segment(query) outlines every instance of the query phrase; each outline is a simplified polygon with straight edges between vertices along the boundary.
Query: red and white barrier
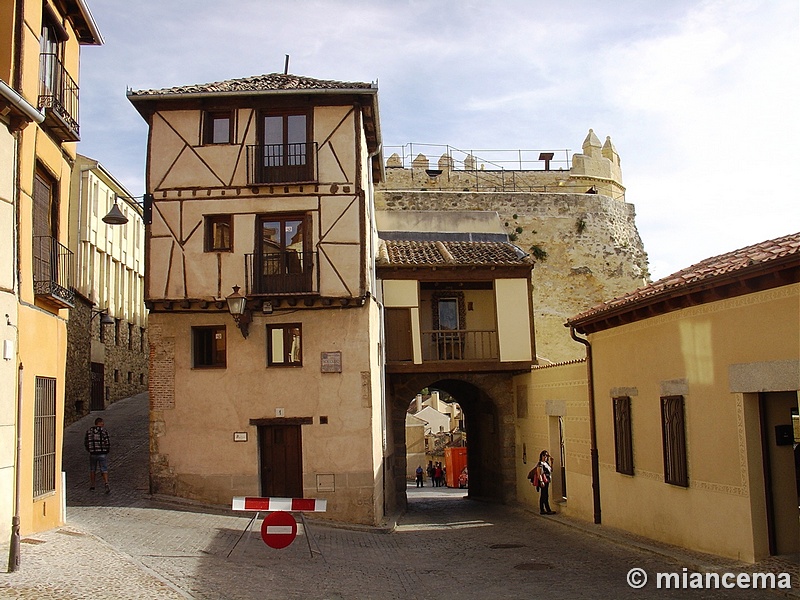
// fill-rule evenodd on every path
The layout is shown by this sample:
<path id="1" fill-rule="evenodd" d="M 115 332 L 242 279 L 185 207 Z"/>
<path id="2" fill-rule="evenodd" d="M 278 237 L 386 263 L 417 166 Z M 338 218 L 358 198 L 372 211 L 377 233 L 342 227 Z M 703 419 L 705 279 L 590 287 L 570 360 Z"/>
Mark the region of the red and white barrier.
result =
<path id="1" fill-rule="evenodd" d="M 327 499 L 289 498 L 247 497 L 233 497 L 232 502 L 232 509 L 236 511 L 269 511 L 312 512 L 326 512 L 327 506 Z"/>

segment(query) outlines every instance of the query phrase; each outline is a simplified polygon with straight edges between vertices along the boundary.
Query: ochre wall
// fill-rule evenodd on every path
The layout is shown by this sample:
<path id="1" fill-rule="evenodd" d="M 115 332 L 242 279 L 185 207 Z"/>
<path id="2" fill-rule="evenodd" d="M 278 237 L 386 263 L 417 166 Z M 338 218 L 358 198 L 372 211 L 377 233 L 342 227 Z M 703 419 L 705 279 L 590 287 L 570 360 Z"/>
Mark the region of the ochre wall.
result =
<path id="1" fill-rule="evenodd" d="M 735 393 L 730 377 L 732 366 L 751 363 L 760 365 L 796 363 L 800 344 L 800 324 L 797 317 L 800 304 L 800 285 L 797 284 L 694 307 L 594 334 L 589 338 L 593 346 L 598 443 L 604 523 L 673 544 L 750 561 L 764 557 L 767 524 L 762 512 L 764 503 L 757 393 Z M 689 484 L 688 489 L 664 483 L 661 432 L 660 397 L 675 394 L 684 395 Z M 632 432 L 635 476 L 615 472 L 612 396 L 631 395 Z"/>

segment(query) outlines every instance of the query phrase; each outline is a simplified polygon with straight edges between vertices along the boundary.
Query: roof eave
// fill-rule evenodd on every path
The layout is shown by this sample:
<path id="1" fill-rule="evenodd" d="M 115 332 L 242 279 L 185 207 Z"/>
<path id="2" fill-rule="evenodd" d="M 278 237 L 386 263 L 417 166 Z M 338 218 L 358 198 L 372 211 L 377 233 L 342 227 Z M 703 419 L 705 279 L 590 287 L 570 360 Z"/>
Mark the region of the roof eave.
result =
<path id="1" fill-rule="evenodd" d="M 665 290 L 621 305 L 598 311 L 588 315 L 567 320 L 565 326 L 573 327 L 577 333 L 588 334 L 639 321 L 689 307 L 775 288 L 800 282 L 800 255 L 790 254 L 747 269 L 745 272 L 739 270 L 707 280 L 701 280 L 691 284 Z"/>

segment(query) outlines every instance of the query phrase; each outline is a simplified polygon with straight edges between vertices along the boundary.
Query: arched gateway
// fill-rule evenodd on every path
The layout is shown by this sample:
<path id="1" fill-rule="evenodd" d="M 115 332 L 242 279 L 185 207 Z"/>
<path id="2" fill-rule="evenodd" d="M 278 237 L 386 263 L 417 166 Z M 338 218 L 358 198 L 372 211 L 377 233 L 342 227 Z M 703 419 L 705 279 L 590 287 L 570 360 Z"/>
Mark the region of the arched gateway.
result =
<path id="1" fill-rule="evenodd" d="M 387 500 L 402 509 L 406 507 L 406 452 L 405 431 L 406 413 L 409 402 L 421 389 L 428 388 L 445 391 L 456 399 L 464 412 L 465 426 L 469 441 L 468 464 L 470 476 L 468 494 L 470 498 L 512 503 L 516 498 L 514 457 L 515 427 L 512 387 L 512 373 L 486 373 L 472 374 L 443 372 L 419 374 L 389 374 L 387 385 L 391 420 L 389 430 L 394 449 L 394 488 L 387 486 Z"/>

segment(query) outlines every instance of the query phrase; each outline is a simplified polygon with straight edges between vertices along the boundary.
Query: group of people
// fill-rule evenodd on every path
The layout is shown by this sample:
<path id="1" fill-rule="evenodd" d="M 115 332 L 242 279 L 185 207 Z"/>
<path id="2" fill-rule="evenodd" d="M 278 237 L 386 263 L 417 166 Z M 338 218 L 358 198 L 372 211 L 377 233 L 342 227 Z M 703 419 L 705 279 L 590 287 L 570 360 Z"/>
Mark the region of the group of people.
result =
<path id="1" fill-rule="evenodd" d="M 446 485 L 445 478 L 446 471 L 441 462 L 434 463 L 430 460 L 425 471 L 420 464 L 416 470 L 416 487 L 424 487 L 424 478 L 426 471 L 433 487 L 442 487 Z"/>

